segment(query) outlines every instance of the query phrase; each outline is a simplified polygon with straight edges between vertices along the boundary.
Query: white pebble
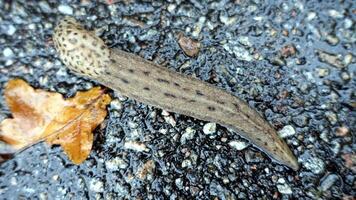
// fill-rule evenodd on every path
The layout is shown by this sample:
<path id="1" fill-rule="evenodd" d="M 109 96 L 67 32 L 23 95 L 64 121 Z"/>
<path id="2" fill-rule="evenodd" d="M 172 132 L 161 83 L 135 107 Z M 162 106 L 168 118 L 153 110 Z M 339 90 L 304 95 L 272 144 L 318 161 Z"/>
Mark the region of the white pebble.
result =
<path id="1" fill-rule="evenodd" d="M 149 150 L 146 146 L 145 144 L 134 141 L 126 141 L 124 145 L 124 148 L 127 149 L 136 151 L 141 152 L 145 151 L 146 152 L 150 151 Z"/>
<path id="2" fill-rule="evenodd" d="M 96 178 L 95 178 L 91 180 L 89 188 L 94 192 L 103 192 L 104 190 L 104 183 L 100 180 Z"/>
<path id="3" fill-rule="evenodd" d="M 71 7 L 67 5 L 62 5 L 64 4 L 58 6 L 58 11 L 62 13 L 62 14 L 71 15 L 73 14 L 73 10 L 72 7 Z"/>
<path id="4" fill-rule="evenodd" d="M 292 127 L 294 126 L 288 125 L 287 125 L 283 127 L 283 129 L 278 132 L 279 136 L 283 138 L 284 138 L 295 135 L 296 132 L 294 128 Z"/>
<path id="5" fill-rule="evenodd" d="M 280 193 L 285 194 L 292 194 L 292 191 L 290 187 L 283 178 L 279 178 L 281 179 L 278 179 L 278 183 L 280 184 L 277 184 L 277 188 Z"/>
<path id="6" fill-rule="evenodd" d="M 203 132 L 208 135 L 212 134 L 216 132 L 216 123 L 209 123 L 205 124 L 203 128 Z"/>
<path id="7" fill-rule="evenodd" d="M 12 57 L 14 54 L 12 50 L 12 49 L 7 47 L 7 48 L 4 49 L 3 52 L 4 57 Z"/>
<path id="8" fill-rule="evenodd" d="M 243 141 L 239 141 L 235 140 L 236 141 L 230 141 L 228 144 L 233 148 L 234 148 L 239 151 L 245 149 L 248 145 L 249 144 Z"/>
<path id="9" fill-rule="evenodd" d="M 9 35 L 13 35 L 16 31 L 16 28 L 12 25 L 9 25 L 7 28 L 7 32 L 5 32 Z"/>

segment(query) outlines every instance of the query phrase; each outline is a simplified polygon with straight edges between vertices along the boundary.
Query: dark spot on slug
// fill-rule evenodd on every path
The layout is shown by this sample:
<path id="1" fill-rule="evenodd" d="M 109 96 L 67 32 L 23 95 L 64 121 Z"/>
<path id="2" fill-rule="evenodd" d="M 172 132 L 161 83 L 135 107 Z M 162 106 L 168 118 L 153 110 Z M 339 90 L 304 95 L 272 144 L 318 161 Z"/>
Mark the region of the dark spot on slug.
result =
<path id="1" fill-rule="evenodd" d="M 116 62 L 116 60 L 114 59 L 110 59 L 110 60 L 114 65 Z"/>
<path id="2" fill-rule="evenodd" d="M 193 99 L 192 99 L 188 101 L 191 103 L 193 103 L 197 101 Z"/>
<path id="3" fill-rule="evenodd" d="M 122 78 L 121 78 L 121 81 L 127 84 L 130 82 L 126 79 Z"/>
<path id="4" fill-rule="evenodd" d="M 183 88 L 184 91 L 190 91 L 190 89 L 188 88 Z"/>
<path id="5" fill-rule="evenodd" d="M 128 69 L 128 70 L 130 73 L 134 73 L 134 70 L 132 69 Z"/>
<path id="6" fill-rule="evenodd" d="M 147 91 L 150 91 L 150 88 L 146 87 L 142 88 Z"/>
<path id="7" fill-rule="evenodd" d="M 143 74 L 147 76 L 151 73 L 148 71 L 143 71 Z"/>
<path id="8" fill-rule="evenodd" d="M 240 107 L 237 103 L 233 103 L 234 106 L 237 111 L 240 111 Z"/>
<path id="9" fill-rule="evenodd" d="M 176 96 L 172 94 L 168 93 L 164 93 L 165 96 L 169 97 L 176 98 Z"/>
<path id="10" fill-rule="evenodd" d="M 157 77 L 157 81 L 160 82 L 169 84 L 169 81 L 164 79 L 158 78 Z"/>
<path id="11" fill-rule="evenodd" d="M 180 87 L 180 84 L 179 84 L 175 82 L 174 81 L 174 85 L 178 87 Z"/>
<path id="12" fill-rule="evenodd" d="M 210 111 L 215 111 L 215 107 L 209 106 L 206 108 Z"/>
<path id="13" fill-rule="evenodd" d="M 83 34 L 83 39 L 87 39 L 87 35 L 85 34 Z"/>
<path id="14" fill-rule="evenodd" d="M 204 96 L 204 95 L 201 91 L 197 90 L 196 89 L 196 94 L 200 96 Z"/>
<path id="15" fill-rule="evenodd" d="M 105 73 L 108 75 L 111 75 L 111 72 L 106 71 Z"/>
<path id="16" fill-rule="evenodd" d="M 105 46 L 103 44 L 100 48 L 103 50 L 104 48 L 105 50 Z"/>
<path id="17" fill-rule="evenodd" d="M 225 103 L 225 102 L 218 100 L 217 99 L 217 103 L 220 103 L 218 104 L 224 105 Z"/>

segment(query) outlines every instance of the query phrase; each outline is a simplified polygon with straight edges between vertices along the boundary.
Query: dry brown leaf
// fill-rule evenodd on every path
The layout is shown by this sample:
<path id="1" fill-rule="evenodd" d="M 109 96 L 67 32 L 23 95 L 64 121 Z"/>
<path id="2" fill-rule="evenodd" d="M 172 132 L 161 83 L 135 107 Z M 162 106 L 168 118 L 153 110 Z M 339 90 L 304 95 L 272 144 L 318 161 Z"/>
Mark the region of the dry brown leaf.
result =
<path id="1" fill-rule="evenodd" d="M 104 94 L 103 90 L 97 87 L 85 92 L 78 92 L 75 97 L 64 100 L 62 95 L 57 93 L 49 92 L 38 89 L 34 89 L 24 81 L 19 79 L 15 79 L 8 82 L 4 91 L 5 99 L 14 117 L 3 120 L 0 125 L 0 140 L 10 145 L 16 149 L 22 149 L 45 139 L 48 144 L 60 144 L 69 157 L 74 163 L 79 164 L 85 160 L 89 154 L 92 146 L 93 138 L 92 132 L 104 119 L 107 114 L 106 107 L 111 100 L 110 95 Z"/>

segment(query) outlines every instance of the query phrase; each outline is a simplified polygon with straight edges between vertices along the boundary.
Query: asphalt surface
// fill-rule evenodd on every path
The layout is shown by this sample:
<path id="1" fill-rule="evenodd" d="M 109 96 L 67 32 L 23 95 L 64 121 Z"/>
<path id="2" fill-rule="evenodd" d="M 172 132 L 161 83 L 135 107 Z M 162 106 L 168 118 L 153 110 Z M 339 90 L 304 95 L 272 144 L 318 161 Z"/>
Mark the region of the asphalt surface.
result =
<path id="1" fill-rule="evenodd" d="M 95 132 L 95 141 L 89 158 L 80 165 L 73 165 L 59 147 L 49 147 L 41 143 L 31 147 L 0 166 L 0 199 L 170 199 L 248 199 L 351 199 L 356 196 L 355 184 L 356 162 L 355 144 L 356 70 L 356 33 L 355 29 L 356 3 L 352 1 L 282 1 L 247 1 L 243 0 L 214 2 L 210 1 L 180 1 L 154 2 L 129 0 L 121 1 L 110 0 L 94 3 L 84 0 L 73 3 L 62 1 L 13 1 L 5 0 L 0 2 L 0 120 L 12 116 L 2 97 L 4 87 L 7 81 L 14 78 L 22 78 L 35 87 L 58 92 L 69 98 L 80 90 L 86 90 L 99 84 L 71 73 L 60 61 L 55 51 L 51 38 L 55 24 L 66 15 L 70 15 L 84 23 L 87 28 L 95 29 L 109 46 L 133 53 L 171 69 L 200 79 L 222 88 L 242 98 L 258 111 L 280 132 L 298 159 L 302 169 L 296 172 L 272 162 L 267 156 L 237 134 L 217 125 L 150 107 L 110 91 L 114 100 L 108 108 L 109 114 L 105 121 Z M 199 42 L 201 47 L 198 56 L 194 58 L 187 56 L 178 44 L 178 38 L 180 34 Z"/>

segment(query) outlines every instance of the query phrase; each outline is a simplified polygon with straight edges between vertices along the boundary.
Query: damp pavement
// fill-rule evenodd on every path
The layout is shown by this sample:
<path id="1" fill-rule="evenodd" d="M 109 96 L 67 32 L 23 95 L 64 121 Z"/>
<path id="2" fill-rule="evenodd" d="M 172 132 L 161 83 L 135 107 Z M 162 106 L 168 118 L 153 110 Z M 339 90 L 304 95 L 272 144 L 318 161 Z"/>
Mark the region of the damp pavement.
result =
<path id="1" fill-rule="evenodd" d="M 60 61 L 54 49 L 51 38 L 55 24 L 66 15 L 71 15 L 95 31 L 110 47 L 122 49 L 169 68 L 213 84 L 242 98 L 263 115 L 279 132 L 297 157 L 302 169 L 296 172 L 272 162 L 265 154 L 235 133 L 215 124 L 172 113 L 139 103 L 110 90 L 113 100 L 108 108 L 109 113 L 104 123 L 96 129 L 93 149 L 88 159 L 80 165 L 73 165 L 58 146 L 49 147 L 41 143 L 29 148 L 0 166 L 0 199 L 191 199 L 351 199 L 356 195 L 355 114 L 356 33 L 355 29 L 356 3 L 350 0 L 338 1 L 295 0 L 291 1 L 244 1 L 183 1 L 151 2 L 130 0 L 124 1 L 109 0 L 96 3 L 84 0 L 71 3 L 64 1 L 0 1 L 0 120 L 11 116 L 2 96 L 6 82 L 14 78 L 22 78 L 35 87 L 58 92 L 69 98 L 80 90 L 86 90 L 99 84 L 71 73 Z M 190 57 L 185 54 L 178 43 L 178 36 L 183 35 L 199 43 L 200 49 L 196 57 Z"/>

